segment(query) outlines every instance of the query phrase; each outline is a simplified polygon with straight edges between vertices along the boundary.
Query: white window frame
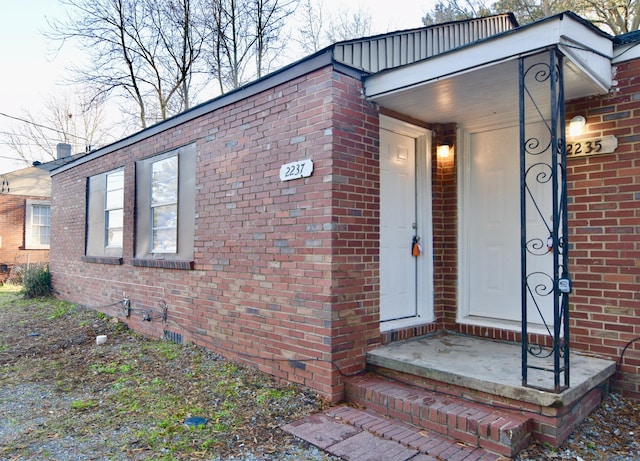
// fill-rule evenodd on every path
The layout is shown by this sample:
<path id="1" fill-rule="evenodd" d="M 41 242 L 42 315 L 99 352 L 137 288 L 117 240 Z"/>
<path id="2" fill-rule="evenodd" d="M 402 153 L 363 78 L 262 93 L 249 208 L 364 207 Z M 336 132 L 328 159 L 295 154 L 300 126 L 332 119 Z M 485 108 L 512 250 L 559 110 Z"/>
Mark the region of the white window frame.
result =
<path id="1" fill-rule="evenodd" d="M 179 162 L 178 155 L 176 154 L 158 160 L 151 163 L 150 200 L 150 221 L 149 225 L 150 235 L 150 253 L 155 254 L 174 254 L 178 253 L 178 242 L 179 214 L 178 210 L 179 202 Z M 155 220 L 156 212 L 161 208 L 167 207 L 175 207 L 175 221 L 172 225 L 156 226 Z M 163 182 L 174 182 L 173 198 L 169 200 L 159 201 L 154 195 L 154 186 Z M 171 177 L 156 181 L 154 178 L 154 170 L 155 166 L 170 161 L 175 162 L 175 168 Z M 172 248 L 156 247 L 156 234 L 164 231 L 173 231 L 173 240 L 174 244 Z"/>
<path id="2" fill-rule="evenodd" d="M 50 249 L 50 244 L 51 216 L 50 201 L 26 199 L 25 226 L 25 249 Z M 34 207 L 41 207 L 49 209 L 48 216 L 48 224 L 46 225 L 34 224 L 33 221 L 35 216 L 34 211 Z M 40 227 L 48 227 L 49 231 L 49 243 L 43 244 L 40 240 L 36 241 L 33 234 L 34 228 L 35 226 Z"/>
<path id="3" fill-rule="evenodd" d="M 104 206 L 105 212 L 105 231 L 104 238 L 106 248 L 122 248 L 124 225 L 124 170 L 120 169 L 106 174 L 105 179 L 105 202 Z M 118 211 L 122 212 L 122 221 L 120 226 L 111 226 L 110 220 L 109 218 L 111 214 Z M 109 236 L 110 230 L 119 229 L 121 237 L 119 243 L 109 243 Z M 109 197 L 110 193 L 116 193 L 120 190 L 120 194 L 118 206 L 113 206 L 109 204 Z M 122 177 L 121 186 L 110 189 L 110 178 L 114 178 L 116 175 Z"/>
<path id="4" fill-rule="evenodd" d="M 139 261 L 151 260 L 193 261 L 195 250 L 195 237 L 196 167 L 196 143 L 186 145 L 136 161 L 135 167 L 136 173 L 136 204 L 134 250 L 134 265 L 145 265 Z M 161 205 L 158 201 L 152 203 L 153 187 L 153 164 L 173 157 L 177 157 L 177 164 L 175 173 L 177 178 L 177 195 L 168 194 L 163 204 L 174 203 L 177 208 L 176 213 L 177 222 L 171 224 L 170 229 L 175 223 L 176 229 L 176 244 L 175 251 L 171 248 L 154 248 L 153 241 L 154 234 L 153 223 L 154 206 Z"/>
<path id="5" fill-rule="evenodd" d="M 120 167 L 115 169 L 100 173 L 87 178 L 87 196 L 85 238 L 85 254 L 87 257 L 108 258 L 121 258 L 123 253 L 123 245 L 108 245 L 108 212 L 117 208 L 107 206 L 107 177 L 113 174 L 124 173 L 124 168 Z M 124 206 L 124 186 L 127 179 L 125 175 L 123 178 L 122 203 Z M 123 208 L 123 228 L 125 217 Z M 124 227 L 123 229 L 123 240 L 124 238 Z"/>

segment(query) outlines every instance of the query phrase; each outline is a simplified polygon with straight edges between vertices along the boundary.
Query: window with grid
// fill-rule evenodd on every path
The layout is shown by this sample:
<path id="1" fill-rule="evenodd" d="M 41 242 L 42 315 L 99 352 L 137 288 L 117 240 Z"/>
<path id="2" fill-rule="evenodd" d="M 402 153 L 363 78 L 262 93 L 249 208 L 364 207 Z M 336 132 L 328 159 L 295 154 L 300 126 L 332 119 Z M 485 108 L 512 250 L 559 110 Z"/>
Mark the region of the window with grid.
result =
<path id="1" fill-rule="evenodd" d="M 25 246 L 28 249 L 48 249 L 50 246 L 50 206 L 48 202 L 36 201 L 28 200 L 26 213 Z"/>
<path id="2" fill-rule="evenodd" d="M 124 171 L 120 170 L 106 175 L 105 213 L 105 245 L 108 247 L 121 248 L 123 243 L 124 193 Z"/>
<path id="3" fill-rule="evenodd" d="M 152 163 L 151 180 L 151 249 L 151 253 L 177 253 L 178 207 L 178 157 L 175 155 Z"/>
<path id="4" fill-rule="evenodd" d="M 136 227 L 134 264 L 147 264 L 146 260 L 192 261 L 194 256 L 196 151 L 196 144 L 190 144 L 136 162 L 136 214 L 135 219 Z"/>
<path id="5" fill-rule="evenodd" d="M 119 168 L 92 176 L 87 179 L 87 187 L 86 248 L 85 255 L 93 257 L 112 257 L 117 258 L 122 257 L 123 245 L 124 210 L 124 168 Z"/>

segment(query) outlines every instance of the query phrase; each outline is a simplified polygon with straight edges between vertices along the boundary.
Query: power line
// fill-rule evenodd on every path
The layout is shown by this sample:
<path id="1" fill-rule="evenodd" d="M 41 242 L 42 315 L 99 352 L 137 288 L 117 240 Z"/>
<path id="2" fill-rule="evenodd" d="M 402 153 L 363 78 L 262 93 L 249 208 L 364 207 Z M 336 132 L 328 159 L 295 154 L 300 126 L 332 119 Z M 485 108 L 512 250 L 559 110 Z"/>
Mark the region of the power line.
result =
<path id="1" fill-rule="evenodd" d="M 53 128 L 33 122 L 25 119 L 10 115 L 0 112 L 0 115 L 5 117 L 25 123 L 41 128 L 59 133 L 60 134 L 80 139 L 84 141 L 88 141 L 86 138 L 78 136 Z"/>
<path id="2" fill-rule="evenodd" d="M 0 159 L 2 159 L 15 160 L 20 162 L 25 161 L 23 162 L 28 162 L 27 160 L 17 157 L 12 157 L 0 155 Z"/>

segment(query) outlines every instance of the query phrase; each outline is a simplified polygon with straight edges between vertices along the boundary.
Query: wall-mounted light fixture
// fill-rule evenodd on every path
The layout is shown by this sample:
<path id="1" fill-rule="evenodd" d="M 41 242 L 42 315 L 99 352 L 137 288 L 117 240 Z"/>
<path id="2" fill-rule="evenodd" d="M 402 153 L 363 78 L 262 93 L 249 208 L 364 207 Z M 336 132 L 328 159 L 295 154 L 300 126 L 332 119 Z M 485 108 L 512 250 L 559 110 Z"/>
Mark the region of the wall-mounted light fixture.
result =
<path id="1" fill-rule="evenodd" d="M 569 126 L 569 131 L 571 136 L 578 136 L 583 134 L 586 123 L 586 117 L 579 115 L 573 117 L 570 121 Z"/>
<path id="2" fill-rule="evenodd" d="M 448 145 L 438 145 L 437 148 L 437 156 L 442 159 L 448 158 L 450 154 L 450 146 Z"/>

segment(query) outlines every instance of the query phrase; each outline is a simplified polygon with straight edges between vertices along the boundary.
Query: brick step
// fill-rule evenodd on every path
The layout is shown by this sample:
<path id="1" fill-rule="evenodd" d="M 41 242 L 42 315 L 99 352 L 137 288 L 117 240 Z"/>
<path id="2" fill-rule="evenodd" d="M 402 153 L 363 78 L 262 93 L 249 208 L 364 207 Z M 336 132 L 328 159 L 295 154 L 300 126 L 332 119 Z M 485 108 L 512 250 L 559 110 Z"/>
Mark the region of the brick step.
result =
<path id="1" fill-rule="evenodd" d="M 480 447 L 511 458 L 528 445 L 531 440 L 532 422 L 530 418 L 509 410 L 495 408 L 485 404 L 473 402 L 457 397 L 449 396 L 390 380 L 378 375 L 369 374 L 349 379 L 346 384 L 347 401 L 352 404 L 363 407 L 380 415 L 395 419 L 454 439 L 472 447 Z"/>
<path id="2" fill-rule="evenodd" d="M 506 461 L 506 458 L 482 448 L 468 446 L 449 437 L 434 433 L 394 419 L 378 415 L 347 405 L 341 405 L 283 426 L 282 429 L 342 459 L 349 461 L 436 461 L 440 460 L 455 461 Z"/>

